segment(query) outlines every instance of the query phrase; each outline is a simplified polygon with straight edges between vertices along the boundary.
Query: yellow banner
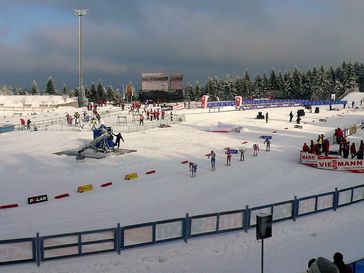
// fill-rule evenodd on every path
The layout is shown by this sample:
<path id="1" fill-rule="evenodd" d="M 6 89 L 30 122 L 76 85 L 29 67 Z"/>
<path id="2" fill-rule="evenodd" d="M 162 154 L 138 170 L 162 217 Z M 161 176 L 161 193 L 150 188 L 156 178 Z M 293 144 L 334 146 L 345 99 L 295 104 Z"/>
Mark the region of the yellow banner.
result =
<path id="1" fill-rule="evenodd" d="M 78 187 L 78 191 L 79 193 L 91 191 L 93 190 L 93 186 L 92 184 L 88 184 L 86 185 L 80 186 Z"/>
<path id="2" fill-rule="evenodd" d="M 138 178 L 138 176 L 136 172 L 132 173 L 130 173 L 125 176 L 125 180 L 129 180 Z"/>

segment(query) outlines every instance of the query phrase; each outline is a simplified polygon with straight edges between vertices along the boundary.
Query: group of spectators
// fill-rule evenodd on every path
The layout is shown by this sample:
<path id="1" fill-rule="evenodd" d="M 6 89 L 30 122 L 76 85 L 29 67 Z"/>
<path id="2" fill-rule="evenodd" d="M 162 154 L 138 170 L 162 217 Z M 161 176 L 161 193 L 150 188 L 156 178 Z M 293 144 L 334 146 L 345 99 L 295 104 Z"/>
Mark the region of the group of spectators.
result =
<path id="1" fill-rule="evenodd" d="M 153 111 L 152 109 L 148 109 L 145 111 L 148 121 L 150 118 L 151 122 L 154 118 L 154 120 L 159 120 L 160 116 L 163 121 L 164 119 L 166 114 L 164 110 L 155 110 Z M 172 111 L 171 114 L 173 117 Z"/>
<path id="2" fill-rule="evenodd" d="M 321 257 L 310 259 L 308 263 L 308 268 L 307 273 L 352 273 L 352 268 L 346 264 L 343 260 L 343 254 L 339 252 L 336 252 L 333 257 L 333 261 L 332 262 L 325 258 Z"/>
<path id="3" fill-rule="evenodd" d="M 363 140 L 361 140 L 357 150 L 356 144 L 354 142 L 350 143 L 344 136 L 343 132 L 341 128 L 337 128 L 335 131 L 336 143 L 339 145 L 338 154 L 344 158 L 348 158 L 351 157 L 351 159 L 355 158 L 362 160 L 364 152 L 364 144 Z M 302 151 L 318 155 L 325 154 L 323 155 L 328 156 L 330 149 L 330 143 L 328 139 L 322 134 L 318 136 L 317 141 L 311 140 L 309 146 L 305 142 L 302 148 Z"/>
<path id="4" fill-rule="evenodd" d="M 347 141 L 345 137 L 340 143 L 339 146 L 339 155 L 344 157 L 345 158 L 349 158 L 349 152 L 352 160 L 354 158 L 361 159 L 362 161 L 363 157 L 364 149 L 364 145 L 363 140 L 361 140 L 359 146 L 358 151 L 355 144 L 353 141 L 350 145 L 350 141 Z"/>
<path id="5" fill-rule="evenodd" d="M 310 146 L 307 145 L 307 143 L 304 143 L 302 150 L 304 152 L 306 152 L 318 155 L 325 154 L 325 156 L 328 156 L 330 149 L 330 143 L 327 137 L 324 136 L 324 134 L 320 134 L 317 139 L 315 143 L 314 140 L 311 140 L 310 142 Z"/>
<path id="6" fill-rule="evenodd" d="M 151 121 L 156 120 L 163 120 L 165 119 L 167 114 L 166 113 L 164 110 L 156 110 L 148 109 L 145 111 L 146 117 L 146 119 Z M 140 113 L 139 116 L 139 125 L 144 125 L 144 113 Z M 173 112 L 171 111 L 169 115 L 170 120 L 173 121 Z"/>
<path id="7" fill-rule="evenodd" d="M 23 118 L 20 118 L 21 130 L 28 129 L 26 130 L 30 130 L 31 120 L 29 119 L 28 118 L 26 122 Z"/>
<path id="8" fill-rule="evenodd" d="M 335 131 L 334 136 L 336 137 L 336 141 L 339 146 L 339 155 L 344 157 L 345 158 L 349 158 L 349 153 L 352 159 L 356 157 L 358 159 L 363 159 L 364 149 L 364 144 L 362 139 L 359 144 L 358 151 L 354 142 L 350 143 L 345 137 L 342 129 L 338 127 Z"/>
<path id="9" fill-rule="evenodd" d="M 357 150 L 354 142 L 350 144 L 350 142 L 345 138 L 343 130 L 340 128 L 336 128 L 335 131 L 334 136 L 336 137 L 336 141 L 339 146 L 339 155 L 344 157 L 345 158 L 349 158 L 349 152 L 352 159 L 355 157 L 358 159 L 363 159 L 364 148 L 364 144 L 362 139 Z"/>
<path id="10" fill-rule="evenodd" d="M 101 122 L 101 117 L 97 110 L 92 110 L 92 114 L 90 116 L 85 110 L 82 114 L 82 119 L 80 113 L 76 111 L 73 115 L 71 115 L 68 113 L 66 113 L 66 117 L 67 123 L 68 125 L 81 126 L 82 129 L 85 122 L 90 122 L 90 125 L 92 129 L 95 129 L 97 124 L 100 124 Z"/>

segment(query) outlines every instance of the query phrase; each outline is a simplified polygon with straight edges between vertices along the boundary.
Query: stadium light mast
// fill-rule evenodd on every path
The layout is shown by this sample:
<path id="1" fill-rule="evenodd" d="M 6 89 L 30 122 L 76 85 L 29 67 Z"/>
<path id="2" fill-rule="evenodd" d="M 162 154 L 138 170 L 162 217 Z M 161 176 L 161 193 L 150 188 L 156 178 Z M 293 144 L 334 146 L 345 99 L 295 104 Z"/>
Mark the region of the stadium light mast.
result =
<path id="1" fill-rule="evenodd" d="M 83 85 L 83 80 L 82 51 L 82 17 L 87 15 L 88 11 L 87 9 L 74 9 L 74 14 L 79 17 L 79 96 L 78 101 L 79 107 L 81 107 L 85 106 L 85 103 L 86 99 L 84 90 Z"/>

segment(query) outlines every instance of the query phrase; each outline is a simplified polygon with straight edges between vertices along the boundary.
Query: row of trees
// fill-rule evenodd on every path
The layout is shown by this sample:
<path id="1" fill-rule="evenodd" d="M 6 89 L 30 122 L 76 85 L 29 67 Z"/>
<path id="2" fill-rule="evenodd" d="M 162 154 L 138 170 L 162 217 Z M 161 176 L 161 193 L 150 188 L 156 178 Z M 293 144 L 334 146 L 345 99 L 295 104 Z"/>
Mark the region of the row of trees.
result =
<path id="1" fill-rule="evenodd" d="M 282 73 L 272 70 L 268 77 L 265 73 L 256 75 L 253 80 L 247 71 L 241 76 L 232 78 L 227 75 L 223 80 L 216 77 L 209 77 L 205 85 L 200 85 L 198 81 L 195 85 L 187 84 L 184 91 L 184 98 L 194 100 L 206 94 L 210 96 L 214 99 L 218 98 L 221 100 L 231 100 L 237 95 L 247 98 L 257 98 L 268 97 L 292 99 L 308 99 L 315 100 L 330 99 L 332 94 L 336 94 L 337 98 L 348 90 L 362 90 L 364 86 L 364 64 L 359 63 L 343 62 L 341 66 L 335 69 L 331 66 L 326 69 L 324 66 L 314 67 L 306 72 L 301 72 L 297 67 L 292 71 Z"/>
<path id="2" fill-rule="evenodd" d="M 301 72 L 297 67 L 292 71 L 287 71 L 283 73 L 272 70 L 269 76 L 265 73 L 256 75 L 253 80 L 247 71 L 241 76 L 234 77 L 226 76 L 223 80 L 216 77 L 208 77 L 206 84 L 202 86 L 198 81 L 193 85 L 188 83 L 183 91 L 183 100 L 199 100 L 202 95 L 210 95 L 212 99 L 231 100 L 237 95 L 247 98 L 259 98 L 268 97 L 292 99 L 309 99 L 313 100 L 330 99 L 331 94 L 336 94 L 337 98 L 349 90 L 364 90 L 364 64 L 360 63 L 343 62 L 340 66 L 335 69 L 331 66 L 327 68 L 323 66 L 318 67 L 314 67 L 305 72 Z M 31 90 L 24 90 L 20 88 L 13 89 L 5 85 L 0 88 L 0 95 L 39 95 L 43 94 L 48 95 L 65 95 L 70 97 L 79 95 L 79 90 L 69 90 L 65 83 L 60 91 L 56 89 L 52 77 L 49 77 L 46 86 L 46 90 L 42 93 L 35 80 L 32 82 Z M 106 88 L 100 79 L 97 83 L 92 83 L 91 86 L 85 86 L 85 94 L 89 101 L 96 102 L 102 100 L 110 101 L 118 103 L 122 100 L 122 95 L 118 89 L 115 90 L 110 84 Z M 141 99 L 143 94 L 139 94 Z"/>
<path id="3" fill-rule="evenodd" d="M 38 86 L 37 82 L 33 80 L 32 85 L 30 90 L 25 90 L 20 88 L 14 89 L 5 85 L 0 88 L 0 95 L 44 95 L 63 95 L 71 97 L 79 97 L 79 90 L 69 90 L 64 83 L 62 90 L 57 90 L 53 81 L 52 77 L 49 77 L 46 85 L 46 89 L 43 93 Z M 105 88 L 100 78 L 97 84 L 92 83 L 90 87 L 85 86 L 85 95 L 88 99 L 90 101 L 96 102 L 104 100 L 114 102 L 119 102 L 121 99 L 121 93 L 110 85 Z"/>

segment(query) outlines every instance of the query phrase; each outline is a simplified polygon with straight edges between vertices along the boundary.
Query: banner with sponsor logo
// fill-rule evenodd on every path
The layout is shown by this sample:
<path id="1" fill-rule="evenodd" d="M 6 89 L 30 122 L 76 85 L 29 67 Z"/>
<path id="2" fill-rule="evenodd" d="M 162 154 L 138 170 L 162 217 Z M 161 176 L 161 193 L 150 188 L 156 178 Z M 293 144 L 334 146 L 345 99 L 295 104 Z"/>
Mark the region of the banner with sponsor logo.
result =
<path id="1" fill-rule="evenodd" d="M 207 95 L 203 95 L 201 98 L 201 108 L 207 108 L 207 103 L 209 96 Z"/>
<path id="2" fill-rule="evenodd" d="M 309 166 L 318 168 L 323 169 L 330 170 L 347 171 L 359 173 L 364 173 L 364 160 L 352 159 L 348 159 L 339 157 L 331 156 L 325 157 L 327 156 L 319 156 L 314 154 L 302 152 L 300 154 L 300 161 L 301 163 Z"/>
<path id="3" fill-rule="evenodd" d="M 28 197 L 28 204 L 32 204 L 37 203 L 48 201 L 48 199 L 47 195 L 40 195 L 38 196 Z"/>

